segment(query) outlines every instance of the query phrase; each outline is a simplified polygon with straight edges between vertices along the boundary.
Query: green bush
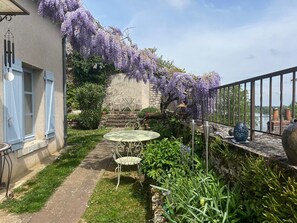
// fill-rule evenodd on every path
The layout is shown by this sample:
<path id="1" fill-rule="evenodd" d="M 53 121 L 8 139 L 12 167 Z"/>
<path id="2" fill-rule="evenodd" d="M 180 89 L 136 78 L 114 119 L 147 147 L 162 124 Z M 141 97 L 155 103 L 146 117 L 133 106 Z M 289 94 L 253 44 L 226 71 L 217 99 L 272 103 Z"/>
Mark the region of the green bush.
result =
<path id="1" fill-rule="evenodd" d="M 152 118 L 148 117 L 145 121 L 147 124 L 146 129 L 148 126 L 150 130 L 158 132 L 160 135 L 160 139 L 173 137 L 178 138 L 182 138 L 182 142 L 187 145 L 191 139 L 191 129 L 187 126 L 182 124 L 182 123 L 179 118 L 174 115 L 167 115 L 161 119 L 157 119 L 153 117 Z"/>
<path id="2" fill-rule="evenodd" d="M 181 161 L 181 144 L 180 140 L 174 139 L 170 140 L 166 138 L 165 139 L 158 141 L 157 140 L 147 144 L 146 148 L 144 151 L 142 163 L 142 171 L 150 177 L 155 180 L 160 180 L 163 176 L 167 174 L 169 170 L 175 169 L 179 169 L 181 166 L 180 159 Z"/>
<path id="3" fill-rule="evenodd" d="M 147 123 L 149 128 L 149 130 L 154 131 L 159 133 L 160 135 L 159 139 L 169 138 L 175 135 L 173 135 L 171 130 L 169 124 L 159 119 L 149 119 L 145 121 L 147 122 Z"/>
<path id="4" fill-rule="evenodd" d="M 67 111 L 69 112 L 75 109 L 78 109 L 79 106 L 77 101 L 76 94 L 76 89 L 77 89 L 73 82 L 67 82 Z"/>
<path id="5" fill-rule="evenodd" d="M 78 121 L 79 119 L 79 114 L 74 114 L 71 113 L 67 114 L 67 120 L 70 121 Z"/>
<path id="6" fill-rule="evenodd" d="M 267 160 L 262 157 L 248 156 L 243 155 L 231 150 L 228 145 L 217 139 L 210 144 L 211 153 L 221 161 L 216 160 L 217 169 L 221 167 L 229 169 L 227 179 L 231 180 L 241 191 L 241 200 L 238 204 L 239 214 L 241 222 L 274 222 L 278 223 L 285 222 L 297 222 L 297 182 L 295 178 L 291 176 L 287 170 L 281 168 L 278 164 L 271 160 Z"/>
<path id="7" fill-rule="evenodd" d="M 181 144 L 180 140 L 175 139 L 173 140 L 164 139 L 158 142 L 156 141 L 149 144 L 144 152 L 143 166 L 147 175 L 153 178 L 160 187 L 156 187 L 164 192 L 163 202 L 164 216 L 171 222 L 187 223 L 202 222 L 238 222 L 238 211 L 237 206 L 240 200 L 239 191 L 235 188 L 229 189 L 229 186 L 225 185 L 215 173 L 211 172 L 207 173 L 204 171 L 205 167 L 202 162 L 196 154 L 192 158 L 191 149 L 185 145 Z M 196 145 L 201 146 L 202 141 L 202 137 L 197 137 Z"/>
<path id="8" fill-rule="evenodd" d="M 138 116 L 139 118 L 143 118 L 145 117 L 147 113 L 156 113 L 160 114 L 160 110 L 158 108 L 154 107 L 149 107 L 142 109 L 139 113 L 138 111 Z"/>
<path id="9" fill-rule="evenodd" d="M 102 103 L 105 95 L 104 87 L 97 84 L 87 83 L 83 85 L 84 86 L 78 88 L 76 96 L 79 106 L 80 109 L 83 110 L 97 109 L 101 110 Z"/>
<path id="10" fill-rule="evenodd" d="M 101 111 L 99 110 L 83 110 L 79 115 L 78 122 L 79 120 L 79 124 L 82 129 L 86 129 L 90 130 L 93 129 L 97 129 L 101 118 Z"/>

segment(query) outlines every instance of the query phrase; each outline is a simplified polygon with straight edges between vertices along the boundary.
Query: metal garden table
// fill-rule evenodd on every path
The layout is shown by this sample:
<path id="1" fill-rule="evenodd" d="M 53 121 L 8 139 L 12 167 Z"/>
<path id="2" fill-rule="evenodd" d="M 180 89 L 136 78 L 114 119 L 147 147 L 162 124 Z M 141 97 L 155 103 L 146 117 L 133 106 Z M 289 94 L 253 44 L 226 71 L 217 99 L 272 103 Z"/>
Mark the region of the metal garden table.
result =
<path id="1" fill-rule="evenodd" d="M 113 157 L 118 166 L 114 169 L 118 174 L 118 181 L 116 187 L 116 191 L 120 182 L 120 178 L 122 165 L 137 165 L 139 177 L 140 175 L 140 166 L 141 158 L 140 156 L 142 152 L 143 146 L 142 142 L 147 141 L 158 138 L 160 134 L 156 132 L 143 130 L 125 130 L 121 131 L 116 131 L 107 133 L 103 137 L 108 140 L 117 142 L 116 151 L 113 151 Z"/>
<path id="2" fill-rule="evenodd" d="M 123 131 L 118 131 L 110 132 L 104 135 L 103 137 L 108 140 L 112 141 L 121 142 L 132 142 L 143 141 L 147 141 L 158 138 L 161 135 L 158 133 L 153 131 L 143 130 L 121 130 Z"/>

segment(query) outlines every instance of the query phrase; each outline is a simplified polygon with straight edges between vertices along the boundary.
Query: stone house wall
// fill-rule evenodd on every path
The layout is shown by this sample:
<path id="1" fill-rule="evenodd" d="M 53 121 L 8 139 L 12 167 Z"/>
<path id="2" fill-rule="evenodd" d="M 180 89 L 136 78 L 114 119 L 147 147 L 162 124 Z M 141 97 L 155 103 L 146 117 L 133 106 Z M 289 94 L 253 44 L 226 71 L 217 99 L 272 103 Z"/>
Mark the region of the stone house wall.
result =
<path id="1" fill-rule="evenodd" d="M 126 110 L 135 111 L 139 111 L 144 108 L 152 106 L 159 108 L 160 106 L 160 94 L 156 93 L 153 89 L 151 85 L 142 81 L 137 82 L 135 79 L 129 79 L 122 73 L 111 75 L 108 86 L 106 92 L 106 96 L 104 101 L 103 106 L 113 111 L 121 111 Z"/>

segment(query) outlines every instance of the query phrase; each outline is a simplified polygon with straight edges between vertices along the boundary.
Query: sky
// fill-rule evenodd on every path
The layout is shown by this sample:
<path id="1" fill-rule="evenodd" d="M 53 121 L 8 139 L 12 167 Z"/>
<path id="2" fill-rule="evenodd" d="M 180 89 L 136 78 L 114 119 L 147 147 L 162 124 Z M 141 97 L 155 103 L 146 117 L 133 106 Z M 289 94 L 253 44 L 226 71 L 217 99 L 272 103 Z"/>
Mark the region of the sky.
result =
<path id="1" fill-rule="evenodd" d="M 85 6 L 100 23 L 106 27 L 110 26 L 119 28 L 126 31 L 139 48 L 157 48 L 157 54 L 162 55 L 164 59 L 173 61 L 175 66 L 185 69 L 189 73 L 200 75 L 206 72 L 214 71 L 221 75 L 221 84 L 225 84 L 291 67 L 297 66 L 297 0 L 292 0 L 83 0 Z"/>

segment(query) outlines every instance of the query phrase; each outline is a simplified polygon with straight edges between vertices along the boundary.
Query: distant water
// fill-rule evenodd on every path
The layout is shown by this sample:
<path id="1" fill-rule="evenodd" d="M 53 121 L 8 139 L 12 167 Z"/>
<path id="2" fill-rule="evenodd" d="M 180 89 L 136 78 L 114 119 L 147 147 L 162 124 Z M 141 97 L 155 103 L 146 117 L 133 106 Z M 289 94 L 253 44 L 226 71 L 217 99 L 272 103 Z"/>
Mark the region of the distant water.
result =
<path id="1" fill-rule="evenodd" d="M 262 114 L 262 131 L 267 131 L 267 122 L 269 122 L 269 115 Z M 260 130 L 260 113 L 256 113 L 255 115 L 256 121 L 255 119 L 256 123 L 256 130 Z"/>

